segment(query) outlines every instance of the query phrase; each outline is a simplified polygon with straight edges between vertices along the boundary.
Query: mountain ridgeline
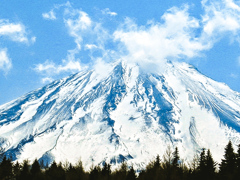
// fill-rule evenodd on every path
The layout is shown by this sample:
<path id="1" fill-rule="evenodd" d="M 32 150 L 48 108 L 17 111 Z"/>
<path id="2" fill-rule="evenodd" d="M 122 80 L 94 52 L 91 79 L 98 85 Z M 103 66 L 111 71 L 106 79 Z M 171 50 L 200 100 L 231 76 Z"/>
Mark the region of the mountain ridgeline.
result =
<path id="1" fill-rule="evenodd" d="M 96 70 L 83 71 L 52 83 L 34 91 L 6 104 L 0 106 L 0 144 L 3 152 L 14 160 L 22 161 L 28 159 L 32 162 L 36 159 L 42 160 L 46 163 L 70 161 L 68 162 L 75 163 L 81 159 L 85 168 L 89 168 L 94 165 L 109 163 L 114 167 L 123 161 L 133 164 L 135 169 L 141 169 L 154 157 L 158 154 L 163 154 L 168 145 L 178 147 L 181 157 L 187 160 L 192 159 L 196 152 L 200 152 L 203 147 L 211 150 L 216 160 L 220 161 L 226 144 L 230 140 L 236 145 L 240 144 L 240 94 L 231 90 L 228 86 L 217 82 L 203 75 L 191 65 L 185 63 L 167 62 L 165 71 L 161 73 L 152 73 L 142 70 L 137 64 L 130 64 L 123 61 L 113 63 L 111 68 L 102 75 Z"/>

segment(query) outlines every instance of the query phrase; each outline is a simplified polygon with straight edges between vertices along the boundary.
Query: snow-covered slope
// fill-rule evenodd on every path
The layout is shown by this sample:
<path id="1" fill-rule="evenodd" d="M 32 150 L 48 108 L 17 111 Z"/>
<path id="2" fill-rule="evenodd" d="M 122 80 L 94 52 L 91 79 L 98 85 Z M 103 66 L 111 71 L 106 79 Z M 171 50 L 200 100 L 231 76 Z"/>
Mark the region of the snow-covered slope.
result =
<path id="1" fill-rule="evenodd" d="M 35 158 L 42 159 L 49 163 L 53 160 L 65 162 L 67 160 L 74 163 L 81 159 L 86 167 L 106 161 L 116 165 L 124 159 L 138 167 L 142 167 L 158 154 L 163 154 L 167 145 L 178 146 L 182 158 L 191 159 L 197 150 L 203 147 L 210 148 L 216 160 L 220 160 L 223 154 L 223 150 L 229 139 L 236 145 L 240 143 L 240 94 L 231 90 L 228 86 L 214 81 L 198 72 L 195 68 L 185 63 L 174 63 L 168 62 L 164 73 L 147 73 L 136 65 L 119 62 L 114 64 L 108 73 L 103 76 L 96 71 L 85 71 L 52 83 L 6 104 L 0 106 L 0 138 L 1 146 L 7 154 L 20 161 L 25 159 L 34 160 Z"/>

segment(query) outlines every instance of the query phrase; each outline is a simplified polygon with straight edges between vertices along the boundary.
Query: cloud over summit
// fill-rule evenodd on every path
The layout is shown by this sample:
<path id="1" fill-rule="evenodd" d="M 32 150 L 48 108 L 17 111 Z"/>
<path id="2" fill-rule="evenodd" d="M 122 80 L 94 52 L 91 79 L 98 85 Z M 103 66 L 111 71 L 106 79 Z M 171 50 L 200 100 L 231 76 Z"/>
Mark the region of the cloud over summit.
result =
<path id="1" fill-rule="evenodd" d="M 6 73 L 12 68 L 12 64 L 11 60 L 8 55 L 7 53 L 7 49 L 6 48 L 4 49 L 0 49 L 0 70 L 4 71 Z"/>
<path id="2" fill-rule="evenodd" d="M 82 66 L 88 66 L 95 63 L 99 58 L 106 59 L 119 59 L 123 58 L 136 63 L 146 65 L 147 63 L 152 64 L 163 64 L 166 59 L 175 60 L 184 60 L 188 61 L 203 54 L 212 48 L 220 39 L 226 35 L 235 39 L 240 42 L 239 34 L 240 26 L 240 6 L 234 0 L 224 0 L 220 1 L 210 0 L 201 0 L 203 13 L 196 17 L 189 12 L 192 7 L 187 4 L 177 7 L 173 7 L 167 10 L 159 19 L 150 21 L 145 25 L 139 25 L 130 18 L 126 17 L 123 23 L 119 23 L 113 28 L 109 29 L 109 27 L 99 19 L 93 18 L 86 12 L 81 9 L 74 8 L 69 2 L 61 5 L 57 5 L 47 13 L 42 16 L 47 19 L 55 19 L 57 11 L 63 7 L 62 21 L 67 29 L 70 37 L 72 37 L 76 45 L 75 49 L 69 49 L 66 58 L 58 65 L 49 64 L 50 61 L 36 65 L 37 72 L 44 72 L 48 67 L 53 66 L 59 74 L 64 71 L 71 71 L 80 70 Z M 113 12 L 108 8 L 101 11 L 104 15 L 116 16 L 117 12 Z M 90 58 L 92 62 L 84 65 L 84 58 Z M 49 72 L 47 76 L 51 76 Z M 69 64 L 74 65 L 69 67 Z"/>
<path id="3" fill-rule="evenodd" d="M 162 61 L 168 58 L 172 58 L 176 59 L 178 58 L 185 57 L 190 58 L 195 56 L 201 51 L 207 48 L 205 44 L 201 42 L 200 38 L 196 37 L 194 33 L 195 29 L 199 28 L 199 24 L 198 20 L 188 15 L 188 6 L 183 6 L 185 7 L 179 8 L 174 7 L 168 10 L 161 18 L 163 21 L 163 23 L 157 22 L 153 22 L 147 26 L 139 26 L 130 21 L 128 21 L 127 27 L 130 27 L 130 29 L 118 29 L 114 34 L 115 39 L 120 41 L 126 48 L 133 60 L 140 61 L 146 60 L 153 61 Z"/>

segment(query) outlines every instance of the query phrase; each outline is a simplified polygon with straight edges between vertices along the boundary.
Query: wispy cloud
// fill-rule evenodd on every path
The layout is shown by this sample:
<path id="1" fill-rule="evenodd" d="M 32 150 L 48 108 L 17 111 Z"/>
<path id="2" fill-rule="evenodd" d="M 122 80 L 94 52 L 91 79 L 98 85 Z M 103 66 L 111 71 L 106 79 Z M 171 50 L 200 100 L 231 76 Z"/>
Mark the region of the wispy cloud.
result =
<path id="1" fill-rule="evenodd" d="M 63 60 L 61 64 L 56 64 L 53 62 L 48 60 L 41 64 L 37 64 L 35 68 L 34 67 L 35 71 L 36 71 L 50 77 L 54 75 L 57 75 L 61 73 L 68 72 L 72 72 L 80 71 L 82 68 L 79 62 L 77 61 L 69 61 Z"/>
<path id="2" fill-rule="evenodd" d="M 37 64 L 35 68 L 33 69 L 39 73 L 43 74 L 43 75 L 51 78 L 53 76 L 58 75 L 65 72 L 72 72 L 72 73 L 80 71 L 82 68 L 81 64 L 79 59 L 75 57 L 81 50 L 82 44 L 82 39 L 83 41 L 82 35 L 88 31 L 92 24 L 92 22 L 88 14 L 80 10 L 79 10 L 71 8 L 70 7 L 68 2 L 66 6 L 61 5 L 61 6 L 56 5 L 55 8 L 65 7 L 64 12 L 63 21 L 68 31 L 69 35 L 69 36 L 73 37 L 76 47 L 73 49 L 68 50 L 66 58 L 62 60 L 61 64 L 56 64 L 53 62 L 48 60 L 43 63 Z M 42 82 L 46 82 L 46 77 L 42 78 Z"/>
<path id="3" fill-rule="evenodd" d="M 79 59 L 75 57 L 81 50 L 82 46 L 82 39 L 83 41 L 82 34 L 85 34 L 89 27 L 90 28 L 92 23 L 90 18 L 87 13 L 84 12 L 80 10 L 72 8 L 71 4 L 68 2 L 64 4 L 59 4 L 55 5 L 53 9 L 51 9 L 48 13 L 44 13 L 42 14 L 43 18 L 51 20 L 53 20 L 57 19 L 56 15 L 56 11 L 63 7 L 64 11 L 64 12 L 62 16 L 62 20 L 69 33 L 69 36 L 73 37 L 76 47 L 67 51 L 67 55 L 66 58 L 64 58 L 60 64 L 57 64 L 52 61 L 47 60 L 43 63 L 37 64 L 34 69 L 37 72 L 43 75 L 42 83 L 45 83 L 49 81 L 52 77 L 60 74 L 65 72 L 69 72 L 73 73 L 81 70 L 82 68 L 81 64 Z"/>
<path id="4" fill-rule="evenodd" d="M 88 50 L 93 50 L 93 49 L 101 51 L 105 51 L 104 45 L 110 37 L 111 35 L 103 28 L 101 24 L 97 22 L 92 20 L 87 13 L 77 9 L 72 9 L 67 8 L 65 11 L 64 21 L 65 25 L 68 30 L 70 36 L 73 37 L 75 44 L 76 42 L 76 46 L 75 48 L 68 51 L 67 61 L 68 60 L 72 60 L 70 61 L 76 60 L 76 55 L 78 55 L 81 51 Z"/>
<path id="5" fill-rule="evenodd" d="M 56 18 L 56 10 L 63 8 L 62 20 L 70 35 L 74 40 L 76 47 L 67 51 L 67 55 L 61 64 L 56 65 L 55 63 L 47 61 L 42 64 L 38 64 L 35 69 L 39 72 L 44 73 L 49 77 L 51 73 L 54 74 L 72 70 L 81 70 L 83 63 L 79 55 L 85 51 L 89 51 L 89 56 L 93 63 L 97 62 L 99 58 L 104 59 L 111 57 L 125 58 L 129 61 L 137 62 L 147 68 L 146 64 L 152 64 L 162 66 L 167 59 L 176 60 L 190 60 L 197 56 L 201 56 L 204 52 L 209 50 L 223 37 L 228 36 L 240 42 L 239 30 L 240 32 L 240 6 L 232 0 L 224 0 L 220 1 L 214 0 L 202 0 L 203 14 L 198 18 L 192 16 L 189 12 L 189 6 L 185 5 L 178 7 L 172 7 L 163 14 L 160 21 L 152 21 L 144 26 L 140 26 L 131 19 L 127 17 L 123 23 L 119 23 L 114 29 L 112 26 L 110 31 L 108 27 L 104 27 L 100 19 L 93 19 L 85 12 L 79 9 L 73 8 L 69 1 L 65 4 L 56 5 L 48 14 L 52 14 Z M 118 15 L 107 8 L 101 11 L 104 14 L 112 16 Z M 95 58 L 92 54 L 98 54 Z M 73 63 L 75 66 L 68 66 Z"/>
<path id="6" fill-rule="evenodd" d="M 97 48 L 98 47 L 94 44 L 86 44 L 85 47 L 85 49 L 90 50 Z"/>
<path id="7" fill-rule="evenodd" d="M 71 7 L 71 4 L 68 0 L 66 3 L 60 4 L 55 4 L 53 8 L 48 12 L 42 13 L 42 17 L 47 20 L 55 20 L 57 19 L 56 12 L 58 10 L 63 7 Z"/>
<path id="8" fill-rule="evenodd" d="M 132 20 L 126 19 L 125 25 L 121 28 L 117 30 L 114 34 L 115 39 L 120 41 L 123 47 L 126 47 L 126 49 L 130 58 L 127 58 L 131 61 L 135 61 L 139 63 L 158 63 L 160 66 L 167 58 L 176 59 L 185 57 L 186 58 L 191 58 L 197 56 L 202 51 L 208 49 L 208 44 L 203 43 L 201 39 L 195 35 L 195 30 L 199 28 L 199 20 L 195 18 L 190 16 L 188 12 L 188 6 L 184 6 L 180 8 L 175 7 L 168 10 L 162 17 L 163 23 L 155 22 L 146 27 L 142 26 L 137 26 Z"/>
<path id="9" fill-rule="evenodd" d="M 51 11 L 55 13 L 55 12 L 61 8 L 63 8 L 62 20 L 67 30 L 70 37 L 72 37 L 76 45 L 75 48 L 67 50 L 67 55 L 64 59 L 60 64 L 56 64 L 53 62 L 48 60 L 43 63 L 37 64 L 34 69 L 39 73 L 47 77 L 52 77 L 58 74 L 65 72 L 75 72 L 79 71 L 87 66 L 82 64 L 79 55 L 81 52 L 86 51 L 85 53 L 89 53 L 89 60 L 92 58 L 90 54 L 94 51 L 101 51 L 102 54 L 106 53 L 105 48 L 104 50 L 104 45 L 111 35 L 102 27 L 101 23 L 92 20 L 88 14 L 82 10 L 73 8 L 70 3 L 59 5 L 55 5 Z"/>
<path id="10" fill-rule="evenodd" d="M 44 19 L 53 20 L 57 19 L 56 16 L 55 12 L 52 10 L 46 13 L 43 13 L 42 15 Z"/>
<path id="11" fill-rule="evenodd" d="M 112 11 L 111 12 L 109 8 L 106 8 L 101 11 L 103 15 L 104 14 L 112 16 L 117 16 L 117 13 Z"/>
<path id="12" fill-rule="evenodd" d="M 31 44 L 35 43 L 36 39 L 36 37 L 34 36 L 29 36 L 29 34 L 26 30 L 25 26 L 21 23 L 13 23 L 6 19 L 0 19 L 0 38 L 2 38 L 4 40 L 12 41 L 27 44 Z M 12 62 L 7 52 L 7 48 L 3 48 L 1 49 L 0 50 L 0 70 L 4 71 L 5 75 L 12 67 Z"/>
<path id="13" fill-rule="evenodd" d="M 239 37 L 240 25 L 240 6 L 237 4 L 232 0 L 224 0 L 220 1 L 214 0 L 202 0 L 202 5 L 205 11 L 205 13 L 202 20 L 203 26 L 203 32 L 206 37 L 213 41 L 215 41 L 222 37 L 226 35 L 226 33 L 231 33 L 227 35 L 235 36 Z"/>
<path id="14" fill-rule="evenodd" d="M 91 27 L 92 22 L 90 18 L 87 13 L 84 12 L 79 10 L 75 10 L 71 11 L 68 9 L 66 9 L 65 12 L 68 17 L 64 19 L 65 26 L 66 26 L 69 32 L 69 35 L 73 37 L 76 44 L 77 45 L 75 49 L 76 51 L 81 49 L 82 35 L 84 33 Z"/>
<path id="15" fill-rule="evenodd" d="M 46 78 L 42 78 L 41 82 L 43 83 L 41 84 L 44 84 L 52 82 L 54 79 L 50 77 L 44 77 Z"/>
<path id="16" fill-rule="evenodd" d="M 231 40 L 236 39 L 240 42 L 240 6 L 232 0 L 224 0 L 220 1 L 214 0 L 202 0 L 202 7 L 204 11 L 200 18 L 196 18 L 190 15 L 188 4 L 181 7 L 174 7 L 165 12 L 161 19 L 164 21 L 158 22 L 152 21 L 151 23 L 145 26 L 139 26 L 132 21 L 131 19 L 127 18 L 124 25 L 122 27 L 115 31 L 114 35 L 115 39 L 121 42 L 121 48 L 127 50 L 127 55 L 130 56 L 129 61 L 135 61 L 139 63 L 158 63 L 161 67 L 165 59 L 177 60 L 181 59 L 189 60 L 204 53 L 204 51 L 210 50 L 221 38 L 228 36 Z"/>
<path id="17" fill-rule="evenodd" d="M 5 47 L 4 49 L 0 49 L 0 70 L 4 71 L 4 73 L 7 73 L 12 67 L 11 59 L 9 57 L 7 53 L 7 49 Z"/>
<path id="18" fill-rule="evenodd" d="M 28 37 L 28 32 L 27 34 L 26 29 L 24 25 L 20 23 L 13 23 L 9 22 L 9 20 L 4 19 L 0 19 L 0 36 L 7 37 L 11 40 L 16 42 L 27 43 L 34 43 L 36 39 L 36 37 Z"/>

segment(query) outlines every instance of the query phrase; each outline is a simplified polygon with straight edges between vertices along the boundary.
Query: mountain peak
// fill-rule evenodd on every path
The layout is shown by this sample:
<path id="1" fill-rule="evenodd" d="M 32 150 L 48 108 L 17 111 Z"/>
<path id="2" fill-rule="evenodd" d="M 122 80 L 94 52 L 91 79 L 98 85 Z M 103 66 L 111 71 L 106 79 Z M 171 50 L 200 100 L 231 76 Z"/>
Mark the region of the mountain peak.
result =
<path id="1" fill-rule="evenodd" d="M 94 70 L 80 72 L 76 74 L 54 82 L 17 99 L 0 107 L 0 135 L 1 145 L 7 155 L 11 155 L 14 159 L 23 160 L 41 159 L 50 164 L 53 160 L 60 161 L 68 161 L 74 163 L 81 158 L 86 167 L 104 162 L 116 165 L 124 160 L 134 164 L 138 169 L 158 154 L 163 154 L 167 145 L 178 146 L 180 154 L 183 158 L 190 160 L 197 151 L 204 147 L 210 149 L 219 161 L 223 153 L 224 147 L 228 140 L 232 140 L 234 144 L 239 144 L 240 132 L 240 95 L 221 83 L 216 82 L 203 75 L 192 66 L 185 63 L 166 62 L 165 72 L 148 71 L 136 64 L 130 64 L 125 61 L 118 61 L 111 65 L 101 66 Z"/>

